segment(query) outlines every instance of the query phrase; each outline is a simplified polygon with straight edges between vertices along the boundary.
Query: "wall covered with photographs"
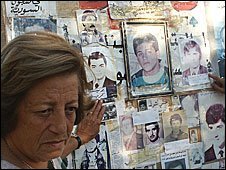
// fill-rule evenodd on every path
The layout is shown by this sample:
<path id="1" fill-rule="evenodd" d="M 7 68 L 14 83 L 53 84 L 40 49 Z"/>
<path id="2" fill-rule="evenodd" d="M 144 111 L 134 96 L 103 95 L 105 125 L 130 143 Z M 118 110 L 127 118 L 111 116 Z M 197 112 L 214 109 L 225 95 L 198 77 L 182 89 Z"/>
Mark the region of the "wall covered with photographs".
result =
<path id="1" fill-rule="evenodd" d="M 61 36 L 73 46 L 80 49 L 87 63 L 87 79 L 92 85 L 90 92 L 93 99 L 102 99 L 106 108 L 99 134 L 93 140 L 74 151 L 67 158 L 67 168 L 88 169 L 180 169 L 223 169 L 225 162 L 225 95 L 214 92 L 210 85 L 211 81 L 208 77 L 208 72 L 224 77 L 225 49 L 225 1 L 219 1 L 95 1 L 3 1 L 2 6 L 5 38 L 7 42 L 17 36 L 33 30 L 39 30 L 55 32 Z"/>

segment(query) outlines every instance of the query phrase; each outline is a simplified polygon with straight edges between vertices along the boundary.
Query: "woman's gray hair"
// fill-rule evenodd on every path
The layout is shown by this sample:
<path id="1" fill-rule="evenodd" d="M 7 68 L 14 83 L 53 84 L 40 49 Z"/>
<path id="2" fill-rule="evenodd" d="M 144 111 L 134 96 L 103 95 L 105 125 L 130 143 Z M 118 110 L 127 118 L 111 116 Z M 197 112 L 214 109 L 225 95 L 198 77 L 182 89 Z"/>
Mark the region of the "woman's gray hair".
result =
<path id="1" fill-rule="evenodd" d="M 86 90 L 88 87 L 84 65 L 85 61 L 80 51 L 73 47 L 61 37 L 54 33 L 36 31 L 38 32 L 32 32 L 26 33 L 17 37 L 8 43 L 1 51 L 1 133 L 1 137 L 5 136 L 15 128 L 17 123 L 17 108 L 19 103 L 30 88 L 41 79 L 61 73 L 74 72 L 78 77 L 80 81 L 79 90 L 79 105 L 75 125 L 83 118 L 84 112 L 88 111 L 94 105 L 90 98 L 86 94 Z"/>

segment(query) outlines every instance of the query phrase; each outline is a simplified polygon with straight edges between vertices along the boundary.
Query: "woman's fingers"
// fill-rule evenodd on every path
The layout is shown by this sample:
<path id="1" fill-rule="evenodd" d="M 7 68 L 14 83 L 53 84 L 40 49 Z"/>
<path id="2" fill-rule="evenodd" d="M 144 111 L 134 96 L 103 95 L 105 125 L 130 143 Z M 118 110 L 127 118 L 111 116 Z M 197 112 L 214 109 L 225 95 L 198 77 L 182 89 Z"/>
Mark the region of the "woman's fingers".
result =
<path id="1" fill-rule="evenodd" d="M 224 79 L 219 77 L 219 76 L 214 75 L 212 74 L 208 74 L 210 78 L 212 78 L 214 80 L 211 84 L 213 88 L 217 91 L 224 93 L 225 89 L 224 90 L 225 86 L 224 83 Z"/>
<path id="2" fill-rule="evenodd" d="M 93 114 L 93 118 L 96 119 L 97 119 L 100 111 L 102 107 L 102 103 L 104 103 L 100 100 L 96 100 L 98 101 L 95 103 Z"/>
<path id="3" fill-rule="evenodd" d="M 103 106 L 101 106 L 101 109 L 98 114 L 97 119 L 101 122 L 102 121 L 105 110 L 105 107 Z"/>

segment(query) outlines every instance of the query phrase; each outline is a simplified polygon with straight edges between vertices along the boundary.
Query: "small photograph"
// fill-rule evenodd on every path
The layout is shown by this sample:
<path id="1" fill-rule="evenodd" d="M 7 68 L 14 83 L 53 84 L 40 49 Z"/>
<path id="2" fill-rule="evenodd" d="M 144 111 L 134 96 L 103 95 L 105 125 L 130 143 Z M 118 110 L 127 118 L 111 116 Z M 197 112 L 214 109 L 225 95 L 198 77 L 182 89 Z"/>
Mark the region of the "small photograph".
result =
<path id="1" fill-rule="evenodd" d="M 137 110 L 137 100 L 131 100 L 125 99 L 125 113 L 127 114 L 128 113 L 132 113 L 137 112 L 138 108 Z"/>
<path id="2" fill-rule="evenodd" d="M 178 95 L 172 95 L 171 98 L 172 104 L 172 108 L 171 106 L 172 110 L 171 108 L 172 111 L 181 110 L 182 108 L 180 100 L 180 96 Z"/>
<path id="3" fill-rule="evenodd" d="M 105 112 L 103 117 L 103 121 L 109 120 L 112 119 L 116 119 L 117 117 L 117 112 L 115 103 L 111 102 L 112 103 L 106 103 L 102 104 L 105 106 Z"/>
<path id="4" fill-rule="evenodd" d="M 57 20 L 55 19 L 48 19 L 30 18 L 13 18 L 14 31 L 15 35 L 14 36 L 16 37 L 23 34 L 27 32 L 36 31 L 44 31 L 53 32 L 57 33 Z"/>
<path id="5" fill-rule="evenodd" d="M 201 152 L 197 149 L 193 149 L 192 152 L 192 160 L 194 164 L 201 164 L 202 162 L 203 157 L 201 156 Z"/>
<path id="6" fill-rule="evenodd" d="M 133 118 L 131 114 L 125 114 L 127 115 L 123 115 L 119 116 L 119 120 L 120 128 L 122 129 L 120 129 L 122 137 L 123 148 L 127 151 L 142 149 L 144 148 L 143 135 L 143 129 L 142 125 L 138 125 L 134 126 L 133 122 Z"/>
<path id="7" fill-rule="evenodd" d="M 147 101 L 148 100 L 144 99 L 142 100 L 138 100 L 138 109 L 139 111 L 143 111 L 148 110 Z"/>
<path id="8" fill-rule="evenodd" d="M 91 140 L 91 141 L 86 144 L 85 145 L 85 150 L 83 154 L 81 165 L 81 169 L 88 169 L 88 167 L 91 167 L 97 169 L 95 168 L 96 164 L 98 164 L 97 166 L 102 168 L 99 169 L 106 169 L 106 159 L 105 161 L 104 157 L 97 146 L 98 146 L 99 141 L 98 137 L 95 137 L 95 138 Z M 98 159 L 95 158 L 95 154 L 96 155 Z M 93 153 L 93 157 L 92 155 Z"/>
<path id="9" fill-rule="evenodd" d="M 94 46 L 98 46 L 101 44 L 106 45 L 104 38 L 104 35 L 101 30 L 102 30 L 101 22 L 96 9 L 89 9 L 85 10 L 77 10 L 76 12 L 78 24 L 79 31 L 79 35 L 81 40 L 81 45 L 84 46 L 91 44 Z"/>
<path id="10" fill-rule="evenodd" d="M 200 127 L 196 127 L 194 128 L 189 128 L 189 139 L 190 139 L 189 141 L 192 145 L 192 143 L 196 143 L 201 142 L 201 131 Z"/>
<path id="11" fill-rule="evenodd" d="M 201 46 L 199 42 L 197 40 L 193 39 L 184 39 L 183 41 L 179 41 L 180 53 L 182 65 L 184 66 L 182 72 L 182 79 L 183 85 L 195 85 L 200 84 L 207 83 L 209 82 L 198 82 L 197 84 L 196 83 L 191 81 L 195 78 L 192 79 L 192 76 L 197 78 L 201 76 L 194 76 L 196 75 L 200 75 L 205 74 L 205 76 L 208 72 L 206 60 L 206 56 L 203 56 Z"/>
<path id="12" fill-rule="evenodd" d="M 120 32 L 121 30 L 119 29 L 117 30 L 110 30 L 108 34 L 105 35 L 105 39 L 107 47 L 108 46 L 112 46 L 114 47 L 121 46 L 122 44 L 121 32 Z"/>
<path id="13" fill-rule="evenodd" d="M 225 77 L 225 24 L 224 20 L 221 26 L 220 24 L 220 28 L 218 28 L 215 34 L 215 35 L 217 42 L 218 46 L 216 51 L 218 56 L 218 63 L 220 75 L 220 77 Z"/>
<path id="14" fill-rule="evenodd" d="M 147 145 L 153 146 L 158 145 L 162 145 L 164 140 L 163 139 L 163 128 L 161 123 L 159 122 L 148 122 L 150 123 L 145 123 L 144 126 L 144 144 Z"/>
<path id="15" fill-rule="evenodd" d="M 188 139 L 188 130 L 187 119 L 186 115 L 183 110 L 177 110 L 179 111 L 167 112 L 163 112 L 162 117 L 163 121 L 164 135 L 164 143 L 177 141 L 181 140 Z"/>

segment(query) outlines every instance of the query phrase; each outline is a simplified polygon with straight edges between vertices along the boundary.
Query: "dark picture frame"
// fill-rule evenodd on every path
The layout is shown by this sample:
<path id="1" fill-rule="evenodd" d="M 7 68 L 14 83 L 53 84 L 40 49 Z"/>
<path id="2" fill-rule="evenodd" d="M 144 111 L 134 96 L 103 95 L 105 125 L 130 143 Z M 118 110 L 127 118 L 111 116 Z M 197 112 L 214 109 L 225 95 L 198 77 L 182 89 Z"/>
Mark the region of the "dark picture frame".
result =
<path id="1" fill-rule="evenodd" d="M 172 94 L 172 75 L 170 59 L 169 47 L 167 35 L 167 22 L 161 22 L 155 23 L 148 21 L 125 21 L 121 23 L 123 39 L 123 45 L 125 57 L 125 64 L 128 95 L 129 99 L 141 97 L 160 95 Z"/>

